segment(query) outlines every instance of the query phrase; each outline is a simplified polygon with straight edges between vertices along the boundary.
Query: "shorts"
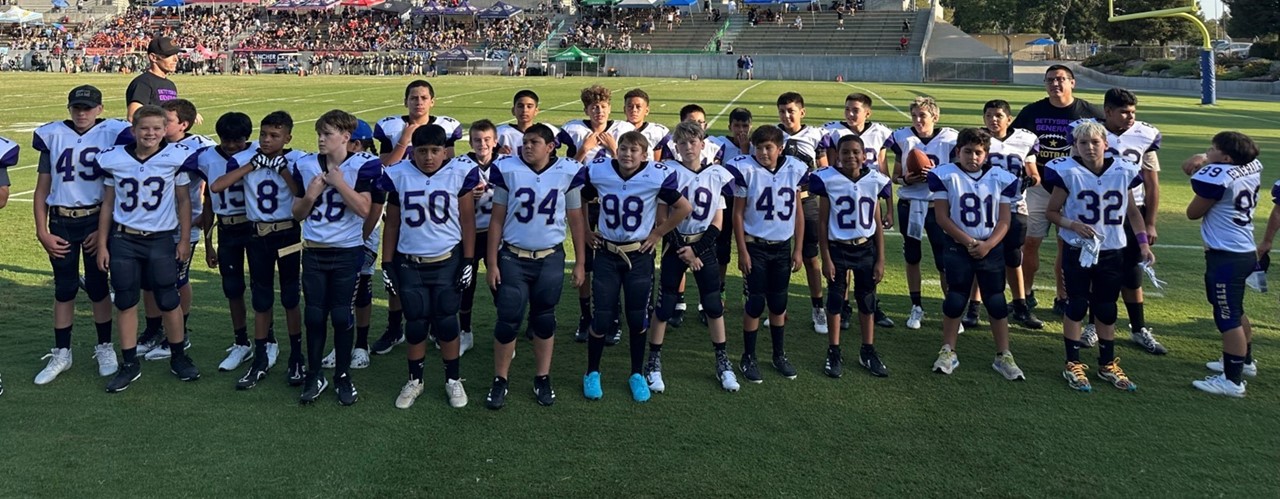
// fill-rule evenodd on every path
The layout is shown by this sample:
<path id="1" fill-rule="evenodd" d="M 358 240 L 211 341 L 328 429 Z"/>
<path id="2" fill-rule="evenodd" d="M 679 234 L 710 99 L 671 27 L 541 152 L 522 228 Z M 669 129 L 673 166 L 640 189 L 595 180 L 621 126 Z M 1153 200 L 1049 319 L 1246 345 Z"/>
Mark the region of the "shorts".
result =
<path id="1" fill-rule="evenodd" d="M 1049 233 L 1050 224 L 1046 215 L 1050 194 L 1041 184 L 1026 189 L 1024 195 L 1027 211 L 1027 224 L 1026 237 L 1044 239 Z"/>
<path id="2" fill-rule="evenodd" d="M 1205 252 L 1206 270 L 1204 274 L 1206 297 L 1214 311 L 1214 321 L 1220 332 L 1225 332 L 1241 326 L 1244 315 L 1243 305 L 1246 279 L 1254 270 L 1256 263 L 1256 252 L 1237 253 L 1211 249 Z"/>

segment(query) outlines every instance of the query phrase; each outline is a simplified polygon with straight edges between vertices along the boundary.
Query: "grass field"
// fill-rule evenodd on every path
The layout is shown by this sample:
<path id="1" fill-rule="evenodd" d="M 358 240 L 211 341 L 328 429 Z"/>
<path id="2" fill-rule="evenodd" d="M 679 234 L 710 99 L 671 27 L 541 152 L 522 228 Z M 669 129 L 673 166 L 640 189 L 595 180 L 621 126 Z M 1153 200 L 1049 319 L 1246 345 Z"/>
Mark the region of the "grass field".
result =
<path id="1" fill-rule="evenodd" d="M 1250 380 L 1248 399 L 1232 401 L 1195 391 L 1189 381 L 1207 375 L 1203 362 L 1219 357 L 1220 343 L 1203 296 L 1199 227 L 1181 215 L 1192 193 L 1176 166 L 1191 153 L 1203 151 L 1216 130 L 1239 129 L 1258 139 L 1264 164 L 1280 165 L 1280 103 L 1223 100 L 1217 108 L 1198 108 L 1193 98 L 1140 95 L 1139 117 L 1164 131 L 1164 181 L 1157 269 L 1170 286 L 1148 295 L 1147 320 L 1172 353 L 1153 357 L 1121 340 L 1117 352 L 1141 390 L 1130 395 L 1098 382 L 1092 395 L 1072 392 L 1061 379 L 1062 343 L 1056 318 L 1042 332 L 1013 328 L 1013 349 L 1029 380 L 1007 383 L 988 367 L 994 348 L 985 326 L 971 329 L 957 345 L 964 365 L 951 377 L 928 372 L 940 342 L 940 294 L 936 275 L 926 271 L 926 320 L 920 332 L 903 328 L 908 303 L 897 235 L 887 240 L 889 269 L 880 296 L 898 328 L 879 331 L 877 344 L 893 377 L 875 380 L 849 361 L 845 378 L 832 381 L 821 374 L 827 338 L 812 333 L 802 273 L 793 276 L 788 350 L 801 375 L 789 382 L 765 367 L 765 382 L 729 395 L 718 390 L 707 336 L 696 320 L 669 333 L 664 358 L 669 391 L 640 406 L 629 399 L 625 345 L 606 351 L 603 402 L 586 402 L 580 395 L 586 348 L 569 340 L 578 311 L 568 285 L 559 311 L 561 336 L 552 373 L 560 399 L 553 408 L 539 408 L 531 398 L 532 350 L 521 340 L 507 409 L 491 413 L 481 404 L 491 376 L 492 306 L 477 309 L 477 348 L 462 359 L 471 405 L 452 411 L 444 401 L 438 357 L 428 356 L 428 390 L 411 411 L 396 410 L 392 403 L 406 376 L 403 349 L 376 358 L 369 369 L 353 372 L 362 402 L 342 409 L 329 393 L 315 407 L 299 407 L 279 368 L 252 392 L 234 392 L 235 373 L 215 372 L 232 335 L 216 272 L 194 264 L 193 356 L 205 375 L 198 383 L 180 384 L 162 363 L 146 363 L 143 378 L 124 394 L 106 395 L 92 359 L 92 323 L 82 294 L 73 340 L 76 365 L 50 386 L 31 384 L 51 344 L 51 270 L 34 236 L 30 199 L 36 176 L 29 132 L 43 122 L 65 119 L 65 92 L 78 83 L 94 83 L 109 97 L 105 116 L 122 116 L 126 76 L 9 75 L 0 78 L 0 134 L 24 143 L 22 163 L 11 170 L 13 199 L 0 216 L 0 367 L 7 393 L 0 399 L 0 489 L 0 496 L 553 496 L 1151 496 L 1274 496 L 1280 489 L 1279 385 L 1273 383 L 1271 353 L 1280 347 L 1277 298 L 1249 292 L 1247 302 L 1263 376 Z M 806 95 L 810 125 L 841 118 L 844 94 L 866 90 L 877 95 L 874 118 L 895 127 L 907 124 L 906 106 L 916 95 L 933 95 L 942 107 L 942 124 L 958 127 L 980 124 L 981 104 L 991 98 L 1007 98 L 1016 109 L 1044 95 L 1035 87 L 610 79 L 602 81 L 616 91 L 642 86 L 653 96 L 651 121 L 673 125 L 683 104 L 696 101 L 707 108 L 714 134 L 726 133 L 729 108 L 742 105 L 756 113 L 758 123 L 776 122 L 775 97 L 791 89 Z M 400 112 L 405 78 L 179 77 L 180 95 L 196 102 L 206 120 L 199 133 L 211 134 L 218 114 L 236 109 L 258 119 L 274 109 L 289 110 L 297 122 L 293 147 L 314 149 L 313 121 L 326 110 L 340 107 L 370 121 Z M 542 94 L 542 120 L 560 124 L 581 114 L 577 91 L 591 80 L 450 77 L 436 79 L 437 113 L 468 122 L 481 118 L 508 120 L 511 94 L 528 86 Z M 729 352 L 740 355 L 740 280 L 733 271 L 728 295 Z M 373 323 L 375 337 L 385 324 L 384 301 L 379 291 Z M 856 331 L 845 334 L 847 360 L 857 355 Z M 1256 218 L 1264 223 L 1273 203 L 1265 199 Z M 1082 96 L 1100 104 L 1101 94 L 1086 92 Z M 1278 177 L 1268 169 L 1264 186 Z"/>

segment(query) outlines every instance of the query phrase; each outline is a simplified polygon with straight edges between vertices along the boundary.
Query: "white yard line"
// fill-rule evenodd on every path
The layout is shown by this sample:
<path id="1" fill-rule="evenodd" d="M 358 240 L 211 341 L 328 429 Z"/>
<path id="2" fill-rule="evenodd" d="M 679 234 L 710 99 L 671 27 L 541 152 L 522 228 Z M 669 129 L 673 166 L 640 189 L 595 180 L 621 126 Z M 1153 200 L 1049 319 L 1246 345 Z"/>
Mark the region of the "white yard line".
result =
<path id="1" fill-rule="evenodd" d="M 903 116 L 909 119 L 911 118 L 910 114 L 903 111 L 899 108 L 885 99 L 877 93 L 867 88 L 851 84 L 846 82 L 844 85 L 864 92 L 876 98 Z"/>
<path id="2" fill-rule="evenodd" d="M 762 80 L 744 89 L 725 105 L 720 112 L 707 123 L 707 128 L 709 129 L 714 126 L 719 119 L 732 108 L 735 103 L 748 91 L 766 82 Z"/>

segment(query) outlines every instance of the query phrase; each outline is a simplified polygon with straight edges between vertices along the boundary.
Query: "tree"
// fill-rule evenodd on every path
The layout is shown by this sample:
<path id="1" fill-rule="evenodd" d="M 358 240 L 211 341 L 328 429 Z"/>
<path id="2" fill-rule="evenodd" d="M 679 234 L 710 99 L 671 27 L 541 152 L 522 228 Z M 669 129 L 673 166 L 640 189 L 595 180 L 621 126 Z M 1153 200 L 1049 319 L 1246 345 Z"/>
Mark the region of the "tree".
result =
<path id="1" fill-rule="evenodd" d="M 942 6 L 953 9 L 953 15 L 952 24 L 966 33 L 1001 32 L 1007 29 L 1014 29 L 1018 21 L 1018 0 L 944 0 Z"/>
<path id="2" fill-rule="evenodd" d="M 1232 36 L 1248 38 L 1256 37 L 1265 38 L 1273 35 L 1280 34 L 1280 0 L 1223 0 L 1227 7 L 1233 15 L 1230 16 L 1228 27 Z"/>
<path id="3" fill-rule="evenodd" d="M 1109 39 L 1126 42 L 1131 45 L 1140 42 L 1155 41 L 1162 45 L 1177 40 L 1184 40 L 1192 42 L 1201 42 L 1202 34 L 1190 21 L 1180 17 L 1161 17 L 1132 20 L 1112 23 L 1108 21 L 1100 32 Z M 1154 11 L 1187 6 L 1187 0 L 1124 0 L 1114 8 L 1116 15 Z"/>

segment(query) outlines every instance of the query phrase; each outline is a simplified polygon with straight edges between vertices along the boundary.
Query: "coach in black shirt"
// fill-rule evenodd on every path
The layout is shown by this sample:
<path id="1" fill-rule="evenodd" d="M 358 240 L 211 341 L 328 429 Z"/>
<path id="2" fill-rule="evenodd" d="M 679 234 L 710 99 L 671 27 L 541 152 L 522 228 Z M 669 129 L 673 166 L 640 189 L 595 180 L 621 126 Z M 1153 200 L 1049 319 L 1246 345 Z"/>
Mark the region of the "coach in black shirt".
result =
<path id="1" fill-rule="evenodd" d="M 166 77 L 176 70 L 177 56 L 182 50 L 174 45 L 171 39 L 166 37 L 152 38 L 148 46 L 147 55 L 150 64 L 148 69 L 133 79 L 126 90 L 127 108 L 127 118 L 131 122 L 134 113 L 137 109 L 145 105 L 159 105 L 166 101 L 177 99 L 178 95 L 177 86 Z"/>

